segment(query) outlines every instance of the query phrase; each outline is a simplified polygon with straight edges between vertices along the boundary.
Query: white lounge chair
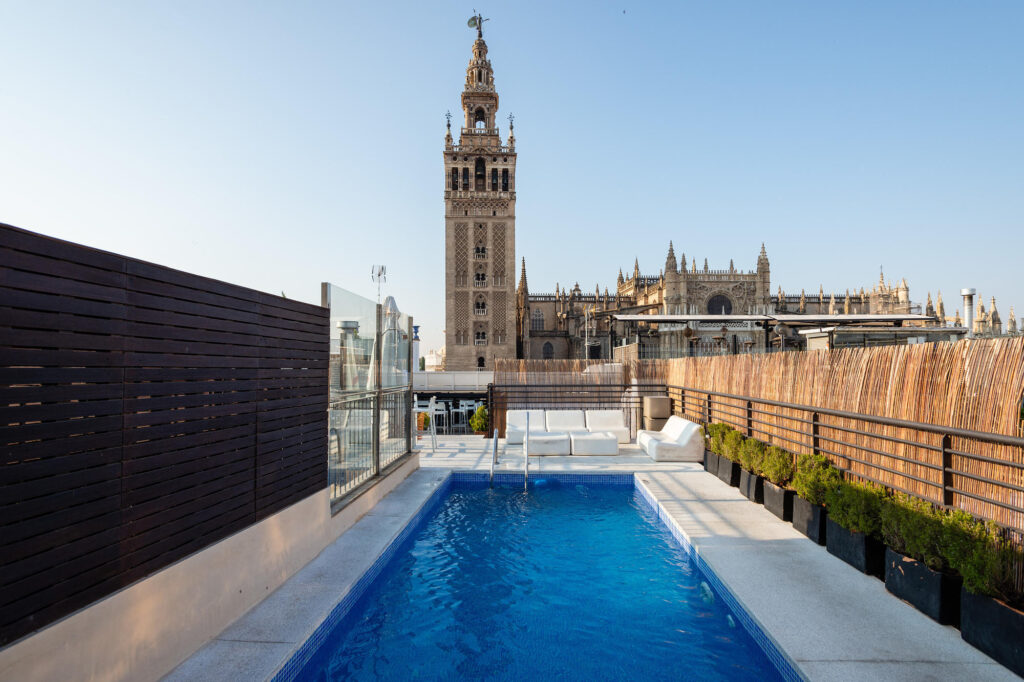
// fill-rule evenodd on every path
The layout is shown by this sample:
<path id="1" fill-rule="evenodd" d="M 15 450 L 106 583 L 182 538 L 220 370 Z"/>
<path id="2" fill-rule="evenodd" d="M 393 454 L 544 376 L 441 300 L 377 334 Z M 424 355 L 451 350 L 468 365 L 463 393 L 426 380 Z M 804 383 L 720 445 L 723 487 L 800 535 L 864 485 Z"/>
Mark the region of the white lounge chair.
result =
<path id="1" fill-rule="evenodd" d="M 552 433 L 586 433 L 588 430 L 585 420 L 584 414 L 582 410 L 546 410 L 545 415 L 547 432 Z M 531 415 L 531 423 L 533 418 Z"/>
<path id="2" fill-rule="evenodd" d="M 528 412 L 530 416 L 530 433 L 546 433 L 544 410 L 509 410 L 506 414 L 506 444 L 522 444 L 524 435 L 526 430 L 526 416 Z"/>
<path id="3" fill-rule="evenodd" d="M 640 430 L 638 434 L 637 443 L 654 461 L 689 461 L 696 462 L 703 461 L 704 451 L 704 440 L 700 429 L 697 424 L 676 416 L 672 416 L 668 420 L 661 431 Z"/>
<path id="4" fill-rule="evenodd" d="M 624 422 L 624 413 L 620 410 L 586 410 L 586 421 L 587 429 L 591 432 L 612 432 L 617 438 L 618 443 L 630 443 L 630 431 Z"/>

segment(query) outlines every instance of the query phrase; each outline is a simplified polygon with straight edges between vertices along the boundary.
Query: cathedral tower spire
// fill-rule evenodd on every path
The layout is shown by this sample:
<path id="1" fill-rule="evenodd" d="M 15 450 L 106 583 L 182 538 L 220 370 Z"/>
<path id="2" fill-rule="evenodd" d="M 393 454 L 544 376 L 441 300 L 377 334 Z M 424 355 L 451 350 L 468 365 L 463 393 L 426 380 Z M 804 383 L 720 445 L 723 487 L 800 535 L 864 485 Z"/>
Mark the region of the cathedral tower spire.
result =
<path id="1" fill-rule="evenodd" d="M 524 262 L 519 285 L 523 295 L 517 296 L 515 273 L 515 172 L 517 159 L 510 125 L 508 145 L 503 146 L 496 121 L 499 101 L 494 82 L 494 73 L 482 32 L 484 18 L 477 14 L 468 24 L 477 33 L 466 70 L 461 102 L 464 119 L 457 142 L 453 139 L 449 118 L 443 154 L 444 168 L 445 240 L 446 370 L 492 369 L 496 358 L 516 357 L 518 335 L 523 322 L 520 318 L 520 299 L 529 301 Z"/>

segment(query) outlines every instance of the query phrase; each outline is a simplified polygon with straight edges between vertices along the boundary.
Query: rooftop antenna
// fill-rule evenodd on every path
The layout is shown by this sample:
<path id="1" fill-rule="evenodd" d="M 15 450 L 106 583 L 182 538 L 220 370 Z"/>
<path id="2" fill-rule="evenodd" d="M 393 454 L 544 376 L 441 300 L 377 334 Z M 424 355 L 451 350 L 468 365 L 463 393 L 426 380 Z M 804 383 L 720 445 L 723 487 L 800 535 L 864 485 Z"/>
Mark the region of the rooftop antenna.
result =
<path id="1" fill-rule="evenodd" d="M 381 304 L 381 293 L 382 283 L 386 281 L 386 266 L 382 265 L 373 265 L 371 271 L 371 278 L 377 285 L 378 294 L 377 303 Z"/>

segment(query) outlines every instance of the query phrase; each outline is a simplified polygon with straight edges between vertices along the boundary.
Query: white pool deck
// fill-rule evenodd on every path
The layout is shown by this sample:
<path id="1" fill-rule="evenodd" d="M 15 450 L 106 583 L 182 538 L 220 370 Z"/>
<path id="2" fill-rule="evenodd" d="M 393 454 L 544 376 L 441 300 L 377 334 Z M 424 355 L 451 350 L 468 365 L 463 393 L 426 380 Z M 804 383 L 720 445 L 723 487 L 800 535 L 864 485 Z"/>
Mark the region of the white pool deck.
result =
<path id="1" fill-rule="evenodd" d="M 700 464 L 653 462 L 633 446 L 623 446 L 618 457 L 530 457 L 530 472 L 634 472 L 678 523 L 697 551 L 753 617 L 809 680 L 1014 680 L 1020 678 L 963 641 L 955 628 L 940 625 L 888 593 L 880 580 L 861 574 L 731 487 L 704 471 Z M 437 451 L 431 452 L 429 440 L 420 440 L 420 467 L 349 530 L 286 583 L 167 676 L 168 680 L 268 679 L 310 635 L 443 481 L 449 471 L 486 471 L 490 467 L 492 442 L 473 436 L 440 437 Z M 522 446 L 507 446 L 499 440 L 499 471 L 523 471 Z"/>

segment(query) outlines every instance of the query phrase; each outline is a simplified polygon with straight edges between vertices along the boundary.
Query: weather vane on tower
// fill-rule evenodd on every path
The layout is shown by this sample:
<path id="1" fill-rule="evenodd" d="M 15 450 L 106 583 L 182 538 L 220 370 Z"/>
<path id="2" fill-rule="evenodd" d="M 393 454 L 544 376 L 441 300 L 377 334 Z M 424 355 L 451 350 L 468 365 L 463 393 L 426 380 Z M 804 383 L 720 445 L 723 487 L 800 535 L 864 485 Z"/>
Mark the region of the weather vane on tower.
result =
<path id="1" fill-rule="evenodd" d="M 478 39 L 482 39 L 482 30 L 483 22 L 490 19 L 484 19 L 478 12 L 468 20 L 467 25 L 471 28 L 476 28 L 478 33 Z M 475 8 L 473 12 L 476 12 Z"/>

